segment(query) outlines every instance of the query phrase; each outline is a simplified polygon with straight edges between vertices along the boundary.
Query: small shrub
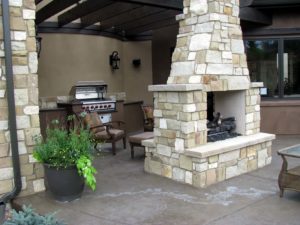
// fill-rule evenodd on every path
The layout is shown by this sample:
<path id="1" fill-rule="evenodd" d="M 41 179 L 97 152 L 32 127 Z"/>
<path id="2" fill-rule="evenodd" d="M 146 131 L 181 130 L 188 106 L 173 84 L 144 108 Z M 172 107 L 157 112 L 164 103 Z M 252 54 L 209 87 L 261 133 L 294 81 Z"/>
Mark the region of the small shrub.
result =
<path id="1" fill-rule="evenodd" d="M 22 211 L 16 212 L 14 209 L 12 212 L 12 218 L 6 221 L 3 225 L 67 225 L 61 221 L 57 220 L 54 215 L 56 215 L 54 213 L 45 215 L 46 216 L 42 216 L 35 212 L 30 206 L 25 206 L 25 204 L 22 208 Z"/>

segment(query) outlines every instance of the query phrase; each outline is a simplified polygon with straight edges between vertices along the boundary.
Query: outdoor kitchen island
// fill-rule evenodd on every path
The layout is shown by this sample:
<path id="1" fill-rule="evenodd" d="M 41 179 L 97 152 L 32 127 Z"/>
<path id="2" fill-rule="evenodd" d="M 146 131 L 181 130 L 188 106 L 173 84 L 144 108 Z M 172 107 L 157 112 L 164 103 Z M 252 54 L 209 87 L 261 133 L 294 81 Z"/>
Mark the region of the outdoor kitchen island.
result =
<path id="1" fill-rule="evenodd" d="M 166 85 L 157 85 L 149 86 L 149 91 L 154 92 L 154 118 L 155 122 L 154 139 L 142 141 L 146 148 L 145 171 L 198 187 L 204 187 L 259 168 L 271 163 L 271 152 L 272 140 L 276 137 L 272 134 L 260 133 L 260 89 L 264 84 L 259 82 L 254 83 L 250 82 L 239 17 L 239 0 L 227 1 L 222 0 L 208 1 L 184 0 L 184 14 L 176 16 L 180 22 L 179 33 L 177 37 L 177 43 L 172 58 L 171 72 Z M 224 140 L 208 143 L 208 92 L 214 96 L 213 103 L 214 113 L 219 113 L 225 118 L 235 118 L 235 131 L 239 136 Z"/>

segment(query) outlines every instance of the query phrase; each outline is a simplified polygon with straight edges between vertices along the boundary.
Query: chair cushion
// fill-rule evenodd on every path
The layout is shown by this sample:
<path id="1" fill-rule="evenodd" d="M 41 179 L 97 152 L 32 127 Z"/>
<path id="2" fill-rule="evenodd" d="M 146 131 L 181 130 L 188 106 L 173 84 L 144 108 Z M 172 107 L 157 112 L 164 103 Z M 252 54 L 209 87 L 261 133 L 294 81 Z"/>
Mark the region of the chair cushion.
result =
<path id="1" fill-rule="evenodd" d="M 112 135 L 114 140 L 115 139 L 119 139 L 117 138 L 124 136 L 124 134 L 125 134 L 123 130 L 115 129 L 109 129 L 109 131 Z M 101 139 L 105 140 L 106 139 L 110 139 L 110 135 L 108 134 L 106 130 L 100 132 L 98 132 L 94 134 L 94 137 L 97 139 Z"/>
<path id="2" fill-rule="evenodd" d="M 139 134 L 133 135 L 128 137 L 128 139 L 130 143 L 134 143 L 141 144 L 142 141 L 144 140 L 153 138 L 154 136 L 153 132 L 144 132 Z"/>
<path id="3" fill-rule="evenodd" d="M 84 119 L 84 122 L 87 127 L 89 127 L 92 134 L 95 134 L 102 131 L 105 131 L 105 127 L 104 126 L 98 127 L 97 126 L 103 125 L 103 124 L 97 112 L 93 112 L 91 113 L 87 113 L 87 114 Z"/>

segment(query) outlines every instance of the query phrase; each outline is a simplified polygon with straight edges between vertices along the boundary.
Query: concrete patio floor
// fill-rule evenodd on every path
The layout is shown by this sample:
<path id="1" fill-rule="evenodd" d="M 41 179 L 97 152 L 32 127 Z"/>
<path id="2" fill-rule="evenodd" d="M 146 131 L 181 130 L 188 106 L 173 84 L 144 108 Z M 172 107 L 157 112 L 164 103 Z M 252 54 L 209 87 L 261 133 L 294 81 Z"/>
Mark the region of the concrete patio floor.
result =
<path id="1" fill-rule="evenodd" d="M 98 169 L 97 180 L 97 190 L 93 192 L 87 188 L 81 199 L 68 203 L 57 202 L 48 197 L 47 193 L 42 193 L 29 197 L 16 199 L 19 204 L 30 204 L 41 213 L 57 212 L 57 217 L 62 219 L 69 225 L 138 225 L 154 224 L 159 225 L 186 225 L 236 225 L 276 225 L 300 225 L 300 193 L 286 190 L 283 198 L 279 198 L 277 179 L 282 162 L 276 151 L 285 147 L 300 143 L 300 136 L 278 136 L 273 143 L 273 157 L 272 164 L 256 171 L 236 177 L 204 189 L 199 189 L 157 176 L 148 174 L 143 171 L 143 149 L 137 150 L 135 159 L 131 161 L 129 148 L 125 150 L 119 150 L 116 156 L 109 155 L 95 159 L 95 164 Z M 296 165 L 300 161 L 291 160 L 292 164 Z"/>

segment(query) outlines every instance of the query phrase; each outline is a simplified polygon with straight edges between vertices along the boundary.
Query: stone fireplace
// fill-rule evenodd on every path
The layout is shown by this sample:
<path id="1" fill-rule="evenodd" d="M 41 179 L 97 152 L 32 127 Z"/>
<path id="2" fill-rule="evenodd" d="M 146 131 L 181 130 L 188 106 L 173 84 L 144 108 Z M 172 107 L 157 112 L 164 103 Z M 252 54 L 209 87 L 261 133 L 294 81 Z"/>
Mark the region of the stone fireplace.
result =
<path id="1" fill-rule="evenodd" d="M 263 84 L 250 82 L 239 19 L 239 0 L 184 0 L 184 14 L 177 16 L 180 24 L 176 47 L 173 54 L 171 72 L 166 85 L 158 85 L 150 86 L 149 90 L 154 92 L 154 114 L 155 120 L 154 139 L 142 142 L 146 148 L 145 171 L 150 172 L 198 187 L 203 187 L 264 166 L 271 162 L 271 142 L 275 135 L 260 133 L 260 100 L 259 89 Z M 236 117 L 236 130 L 241 136 L 211 143 L 207 142 L 207 92 L 213 92 L 215 112 L 219 112 L 225 117 Z"/>

